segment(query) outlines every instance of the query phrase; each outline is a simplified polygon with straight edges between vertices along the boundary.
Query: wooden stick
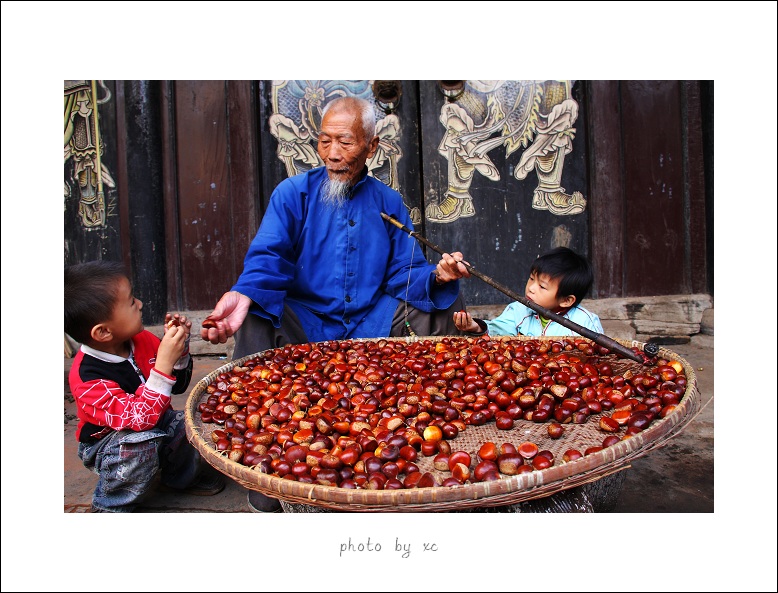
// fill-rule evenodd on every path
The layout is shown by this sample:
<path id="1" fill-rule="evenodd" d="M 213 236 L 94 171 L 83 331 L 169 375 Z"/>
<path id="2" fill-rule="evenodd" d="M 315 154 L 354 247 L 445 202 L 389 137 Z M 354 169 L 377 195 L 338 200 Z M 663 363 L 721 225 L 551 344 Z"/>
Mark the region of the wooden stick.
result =
<path id="1" fill-rule="evenodd" d="M 485 282 L 514 300 L 539 313 L 542 317 L 552 320 L 584 337 L 591 339 L 595 343 L 634 361 L 643 363 L 643 359 L 633 351 L 609 337 L 582 326 L 563 316 L 553 312 L 520 295 L 478 271 L 471 265 L 466 262 L 462 261 L 469 273 Z M 429 241 L 417 232 L 411 230 L 392 217 L 382 212 L 381 216 L 386 220 L 441 255 L 447 253 Z"/>

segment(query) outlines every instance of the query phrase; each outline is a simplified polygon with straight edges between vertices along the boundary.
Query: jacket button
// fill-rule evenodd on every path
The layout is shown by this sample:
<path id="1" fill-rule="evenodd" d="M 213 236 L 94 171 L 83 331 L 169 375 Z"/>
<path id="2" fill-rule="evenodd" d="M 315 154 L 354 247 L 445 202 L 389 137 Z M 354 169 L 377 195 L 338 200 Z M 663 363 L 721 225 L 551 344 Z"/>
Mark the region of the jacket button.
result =
<path id="1" fill-rule="evenodd" d="M 356 224 L 354 220 L 349 220 L 349 225 L 353 227 Z"/>
<path id="2" fill-rule="evenodd" d="M 345 298 L 345 301 L 348 303 L 352 302 L 351 301 L 351 297 L 347 295 Z"/>

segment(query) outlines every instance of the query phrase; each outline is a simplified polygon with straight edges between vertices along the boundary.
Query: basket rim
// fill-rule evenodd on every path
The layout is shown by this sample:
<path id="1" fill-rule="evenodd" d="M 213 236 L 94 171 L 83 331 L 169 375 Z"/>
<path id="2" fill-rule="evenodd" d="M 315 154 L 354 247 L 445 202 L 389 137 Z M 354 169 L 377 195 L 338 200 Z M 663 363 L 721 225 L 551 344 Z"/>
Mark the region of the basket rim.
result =
<path id="1" fill-rule="evenodd" d="M 687 389 L 676 408 L 664 418 L 654 422 L 645 430 L 606 448 L 573 461 L 553 465 L 546 469 L 505 477 L 495 481 L 470 483 L 461 486 L 383 490 L 354 489 L 303 483 L 264 473 L 229 459 L 203 438 L 195 420 L 195 411 L 203 393 L 217 377 L 270 350 L 259 352 L 229 362 L 205 376 L 190 390 L 185 409 L 185 426 L 188 439 L 208 463 L 245 487 L 288 502 L 310 504 L 342 511 L 434 511 L 511 504 L 542 497 L 586 483 L 591 482 L 628 467 L 631 461 L 662 445 L 692 420 L 700 408 L 700 396 L 693 367 L 678 354 L 661 346 L 658 357 L 679 361 L 683 365 L 687 380 Z M 428 340 L 435 342 L 452 336 L 417 336 L 408 338 L 373 338 L 348 340 L 354 342 L 396 341 L 413 342 Z M 561 339 L 556 337 L 495 336 L 490 340 L 511 341 L 551 341 Z M 626 346 L 642 348 L 646 343 L 633 340 L 616 340 Z"/>

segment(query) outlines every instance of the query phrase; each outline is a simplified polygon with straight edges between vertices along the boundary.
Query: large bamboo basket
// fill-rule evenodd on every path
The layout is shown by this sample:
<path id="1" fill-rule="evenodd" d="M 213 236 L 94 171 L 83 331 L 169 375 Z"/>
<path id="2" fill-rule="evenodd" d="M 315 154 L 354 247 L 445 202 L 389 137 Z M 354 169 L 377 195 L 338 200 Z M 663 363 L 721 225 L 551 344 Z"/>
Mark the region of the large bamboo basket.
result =
<path id="1" fill-rule="evenodd" d="M 606 435 L 598 427 L 599 414 L 583 424 L 567 424 L 563 437 L 554 441 L 548 436 L 546 424 L 518 420 L 512 430 L 498 430 L 493 421 L 481 426 L 469 426 L 451 442 L 452 450 L 467 450 L 474 459 L 481 444 L 489 440 L 498 444 L 508 442 L 518 445 L 525 441 L 532 441 L 541 449 L 548 449 L 553 453 L 556 464 L 547 469 L 508 477 L 495 481 L 467 484 L 462 486 L 384 490 L 352 489 L 302 483 L 266 474 L 228 459 L 225 454 L 216 450 L 209 434 L 219 425 L 201 423 L 197 406 L 208 397 L 207 387 L 222 374 L 261 354 L 257 353 L 228 363 L 204 377 L 191 390 L 185 409 L 186 432 L 190 441 L 208 463 L 243 486 L 292 504 L 306 505 L 344 512 L 440 512 L 509 505 L 549 496 L 564 490 L 592 482 L 627 468 L 632 461 L 662 446 L 689 423 L 700 410 L 700 396 L 693 366 L 671 350 L 661 348 L 658 357 L 677 360 L 683 364 L 687 380 L 687 389 L 678 406 L 664 419 L 654 421 L 646 430 L 605 449 L 568 463 L 562 461 L 563 452 L 571 448 L 583 451 L 589 447 L 600 446 Z M 629 369 L 636 372 L 643 367 L 639 363 L 620 358 L 614 366 L 614 372 L 622 373 Z M 442 479 L 450 475 L 433 469 L 432 459 L 420 455 L 416 462 L 421 471 L 433 471 Z M 382 338 L 392 341 L 440 340 L 434 337 Z M 645 344 L 640 341 L 618 341 L 626 346 L 642 348 Z M 514 340 L 530 339 L 538 341 L 545 338 L 510 337 Z"/>

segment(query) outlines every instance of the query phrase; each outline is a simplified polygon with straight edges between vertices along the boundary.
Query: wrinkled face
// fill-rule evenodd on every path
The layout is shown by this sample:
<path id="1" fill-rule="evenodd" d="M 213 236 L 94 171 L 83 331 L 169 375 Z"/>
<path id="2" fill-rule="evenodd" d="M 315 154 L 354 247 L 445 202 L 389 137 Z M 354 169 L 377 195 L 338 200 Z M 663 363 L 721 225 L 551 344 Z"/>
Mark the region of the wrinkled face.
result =
<path id="1" fill-rule="evenodd" d="M 328 111 L 323 119 L 318 140 L 318 153 L 324 162 L 331 181 L 346 182 L 350 185 L 354 185 L 358 180 L 367 159 L 374 155 L 378 144 L 378 138 L 366 139 L 358 110 L 344 110 Z"/>
<path id="2" fill-rule="evenodd" d="M 552 278 L 546 274 L 537 274 L 533 272 L 528 279 L 525 290 L 525 296 L 537 304 L 556 313 L 563 305 L 562 301 L 565 300 L 557 297 L 560 278 Z"/>
<path id="3" fill-rule="evenodd" d="M 133 296 L 131 286 L 129 282 L 126 278 L 122 278 L 119 282 L 117 293 L 117 298 L 111 319 L 106 325 L 110 328 L 114 340 L 118 342 L 126 341 L 138 333 L 143 330 L 142 315 L 141 311 L 143 305 L 141 301 Z"/>

